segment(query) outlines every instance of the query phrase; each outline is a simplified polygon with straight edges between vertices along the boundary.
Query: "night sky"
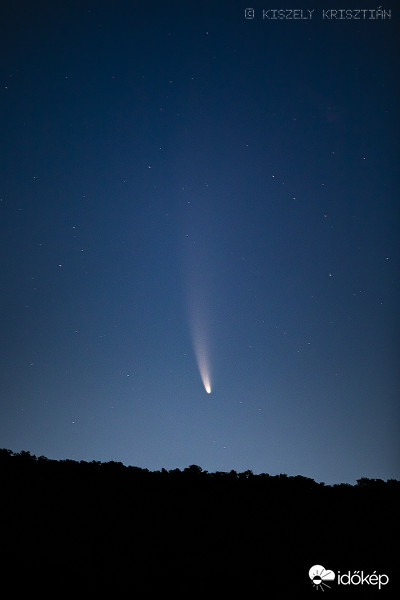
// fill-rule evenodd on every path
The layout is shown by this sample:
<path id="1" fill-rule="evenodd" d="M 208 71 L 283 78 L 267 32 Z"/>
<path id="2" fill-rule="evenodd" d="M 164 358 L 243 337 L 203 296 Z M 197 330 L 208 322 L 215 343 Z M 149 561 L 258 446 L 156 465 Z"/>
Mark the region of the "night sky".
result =
<path id="1" fill-rule="evenodd" d="M 325 483 L 354 482 L 359 478 L 399 478 L 399 202 L 398 197 L 399 71 L 397 58 L 400 14 L 394 5 L 383 6 L 390 18 L 327 18 L 322 9 L 358 7 L 357 3 L 308 2 L 301 4 L 227 0 L 103 0 L 17 1 L 3 3 L 0 12 L 0 168 L 1 328 L 0 447 L 58 459 L 117 461 L 151 470 L 183 468 L 195 463 L 208 471 L 246 471 L 306 476 Z M 266 9 L 303 9 L 303 18 L 266 18 Z M 362 9 L 378 9 L 377 2 L 362 1 Z"/>

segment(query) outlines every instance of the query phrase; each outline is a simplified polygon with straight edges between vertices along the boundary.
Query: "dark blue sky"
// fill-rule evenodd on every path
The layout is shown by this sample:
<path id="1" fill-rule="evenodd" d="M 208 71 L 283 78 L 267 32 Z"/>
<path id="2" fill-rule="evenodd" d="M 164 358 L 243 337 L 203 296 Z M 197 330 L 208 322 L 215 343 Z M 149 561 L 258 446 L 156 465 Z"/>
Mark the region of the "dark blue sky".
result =
<path id="1" fill-rule="evenodd" d="M 312 19 L 263 19 L 263 10 L 290 6 L 280 2 L 273 6 L 254 0 L 254 19 L 245 19 L 246 3 L 228 0 L 163 1 L 78 1 L 11 2 L 1 8 L 1 118 L 0 240 L 1 248 L 1 386 L 0 447 L 61 459 L 117 461 L 154 470 L 199 465 L 204 469 L 299 474 L 329 483 L 352 482 L 361 477 L 399 478 L 399 203 L 398 199 L 399 13 L 393 5 L 387 19 L 326 19 L 321 11 L 333 3 L 311 2 L 293 8 L 314 9 Z M 211 395 L 205 392 L 197 362 L 211 382 Z M 364 1 L 362 9 L 376 9 L 378 4 Z"/>

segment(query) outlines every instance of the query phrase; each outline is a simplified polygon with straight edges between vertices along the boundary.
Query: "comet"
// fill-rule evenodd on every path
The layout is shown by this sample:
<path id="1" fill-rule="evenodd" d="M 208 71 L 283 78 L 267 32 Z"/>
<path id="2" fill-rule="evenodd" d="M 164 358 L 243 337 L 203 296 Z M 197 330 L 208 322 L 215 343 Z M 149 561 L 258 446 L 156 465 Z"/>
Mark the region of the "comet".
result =
<path id="1" fill-rule="evenodd" d="M 212 394 L 212 381 L 210 365 L 210 342 L 211 316 L 212 312 L 210 302 L 211 297 L 209 264 L 210 264 L 208 244 L 208 237 L 202 232 L 207 230 L 207 225 L 202 214 L 196 214 L 196 220 L 190 222 L 187 228 L 189 232 L 185 237 L 186 243 L 184 253 L 184 274 L 185 280 L 188 323 L 195 357 L 203 386 L 207 394 Z"/>
<path id="2" fill-rule="evenodd" d="M 211 394 L 212 389 L 209 353 L 208 332 L 208 328 L 205 324 L 209 322 L 205 315 L 204 305 L 201 301 L 199 305 L 199 294 L 194 302 L 191 303 L 190 317 L 190 325 L 193 348 L 200 376 L 205 390 L 207 394 Z"/>
<path id="3" fill-rule="evenodd" d="M 207 347 L 205 340 L 204 330 L 199 327 L 199 323 L 195 322 L 192 329 L 193 343 L 195 355 L 201 379 L 204 387 L 207 394 L 211 394 L 211 380 L 210 365 L 208 356 Z"/>
<path id="4" fill-rule="evenodd" d="M 197 361 L 200 374 L 205 390 L 207 394 L 211 394 L 211 383 L 209 369 L 207 362 L 201 358 L 202 357 L 197 356 Z"/>

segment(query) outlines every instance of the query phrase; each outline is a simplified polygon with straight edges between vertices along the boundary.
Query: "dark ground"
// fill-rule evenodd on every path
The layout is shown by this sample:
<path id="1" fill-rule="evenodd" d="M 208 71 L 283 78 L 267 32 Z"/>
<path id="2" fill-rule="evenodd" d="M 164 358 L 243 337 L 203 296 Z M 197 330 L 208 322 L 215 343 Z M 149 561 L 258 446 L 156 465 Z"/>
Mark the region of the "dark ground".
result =
<path id="1" fill-rule="evenodd" d="M 193 465 L 183 470 L 153 472 L 116 463 L 55 461 L 29 454 L 0 450 L 1 503 L 1 557 L 3 585 L 12 582 L 13 597 L 40 592 L 58 597 L 61 592 L 86 596 L 101 593 L 113 598 L 157 597 L 171 592 L 176 596 L 190 598 L 194 596 L 227 598 L 238 593 L 244 598 L 312 597 L 322 588 L 314 589 L 307 571 L 316 563 L 341 574 L 355 571 L 388 575 L 389 583 L 379 589 L 377 585 L 337 585 L 337 580 L 322 590 L 343 597 L 397 597 L 399 572 L 397 559 L 400 481 L 361 479 L 354 486 L 346 484 L 327 486 L 305 477 L 255 475 L 250 472 L 208 473 Z"/>

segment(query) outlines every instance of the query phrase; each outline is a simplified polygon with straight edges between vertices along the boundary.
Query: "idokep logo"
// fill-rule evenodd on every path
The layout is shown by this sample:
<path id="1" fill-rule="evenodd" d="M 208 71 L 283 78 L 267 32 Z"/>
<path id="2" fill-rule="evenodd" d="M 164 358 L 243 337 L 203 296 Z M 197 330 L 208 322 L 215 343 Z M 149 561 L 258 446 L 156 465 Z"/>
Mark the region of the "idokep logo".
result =
<path id="1" fill-rule="evenodd" d="M 322 565 L 315 565 L 309 569 L 309 576 L 315 588 L 324 590 L 324 587 L 330 588 L 331 586 L 326 583 L 328 581 L 333 581 L 335 578 L 335 574 L 333 571 L 325 569 Z"/>
<path id="2" fill-rule="evenodd" d="M 338 570 L 337 577 L 337 586 L 376 586 L 380 590 L 389 583 L 389 576 L 385 574 L 377 574 L 375 571 L 371 574 L 356 570 L 357 571 L 342 573 Z M 323 589 L 332 587 L 326 582 L 331 582 L 335 580 L 336 574 L 331 570 L 327 570 L 321 565 L 315 565 L 309 569 L 309 576 L 315 589 Z"/>

